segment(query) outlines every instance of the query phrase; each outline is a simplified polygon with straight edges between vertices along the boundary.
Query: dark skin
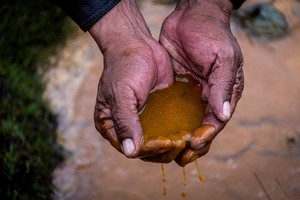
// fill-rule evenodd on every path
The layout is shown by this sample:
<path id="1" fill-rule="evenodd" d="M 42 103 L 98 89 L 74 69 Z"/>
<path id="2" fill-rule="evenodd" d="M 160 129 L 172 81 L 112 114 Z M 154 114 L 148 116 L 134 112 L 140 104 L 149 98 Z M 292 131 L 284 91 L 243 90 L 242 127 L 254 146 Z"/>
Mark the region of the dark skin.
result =
<path id="1" fill-rule="evenodd" d="M 193 137 L 189 149 L 182 153 L 177 160 L 179 164 L 184 165 L 194 159 L 188 159 L 192 153 L 194 157 L 200 157 L 208 152 L 210 144 L 215 137 L 224 127 L 232 115 L 241 96 L 244 85 L 243 68 L 242 70 L 243 58 L 241 50 L 237 42 L 230 29 L 230 14 L 233 9 L 232 4 L 227 0 L 221 0 L 217 1 L 209 0 L 205 1 L 199 0 L 181 0 L 174 11 L 168 17 L 164 22 L 161 32 L 160 39 L 161 44 L 166 48 L 172 58 L 175 71 L 179 73 L 190 73 L 200 82 L 203 88 L 203 98 L 209 102 L 207 108 L 205 118 L 202 124 L 212 125 L 216 128 L 204 137 Z"/>
<path id="2" fill-rule="evenodd" d="M 203 98 L 208 101 L 205 118 L 201 126 L 211 125 L 215 127 L 208 130 L 203 134 L 198 134 L 201 127 L 195 131 L 188 147 L 177 157 L 176 161 L 179 165 L 183 166 L 208 152 L 211 142 L 224 127 L 232 115 L 243 91 L 243 72 L 242 68 L 243 60 L 241 51 L 237 42 L 230 30 L 229 21 L 233 7 L 229 0 L 195 0 L 191 1 L 185 0 L 179 1 L 176 8 L 165 21 L 162 27 L 160 38 L 160 43 L 154 40 L 134 0 L 123 0 L 93 25 L 89 31 L 97 43 L 104 56 L 104 70 L 99 83 L 98 92 L 95 109 L 95 124 L 98 131 L 120 152 L 131 158 L 139 157 L 141 143 L 143 132 L 139 119 L 138 113 L 143 107 L 151 91 L 169 86 L 173 81 L 173 69 L 178 73 L 190 73 L 200 82 L 203 88 Z"/>

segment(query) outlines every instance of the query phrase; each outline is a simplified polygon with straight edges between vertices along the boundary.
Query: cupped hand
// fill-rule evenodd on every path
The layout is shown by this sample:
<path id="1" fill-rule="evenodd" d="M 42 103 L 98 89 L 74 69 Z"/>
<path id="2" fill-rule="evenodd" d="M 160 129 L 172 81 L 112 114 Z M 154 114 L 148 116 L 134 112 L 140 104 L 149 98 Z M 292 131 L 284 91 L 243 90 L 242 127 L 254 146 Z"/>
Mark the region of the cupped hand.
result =
<path id="1" fill-rule="evenodd" d="M 205 1 L 193 0 L 188 1 L 184 0 L 180 0 L 175 10 L 167 18 L 163 24 L 160 37 L 160 42 L 166 49 L 172 58 L 174 68 L 177 73 L 190 73 L 201 83 L 203 91 L 202 98 L 208 101 L 207 111 L 201 127 L 195 131 L 190 143 L 189 147 L 182 152 L 176 161 L 179 165 L 183 166 L 208 152 L 211 143 L 214 138 L 224 127 L 231 117 L 242 94 L 244 83 L 243 71 L 242 67 L 243 63 L 243 58 L 241 50 L 237 42 L 230 29 L 230 14 L 233 8 L 229 0 L 222 0 L 218 1 L 210 0 Z M 205 128 L 211 124 L 214 128 Z"/>
<path id="2" fill-rule="evenodd" d="M 101 77 L 99 83 L 94 116 L 96 128 L 115 148 L 128 157 L 138 157 L 142 140 L 142 128 L 139 119 L 138 114 L 142 109 L 150 92 L 160 87 L 165 87 L 173 82 L 173 71 L 170 58 L 165 49 L 156 41 L 152 37 L 148 29 L 142 16 L 133 0 L 123 0 L 111 10 L 90 29 L 90 33 L 98 44 L 104 56 L 104 69 Z"/>

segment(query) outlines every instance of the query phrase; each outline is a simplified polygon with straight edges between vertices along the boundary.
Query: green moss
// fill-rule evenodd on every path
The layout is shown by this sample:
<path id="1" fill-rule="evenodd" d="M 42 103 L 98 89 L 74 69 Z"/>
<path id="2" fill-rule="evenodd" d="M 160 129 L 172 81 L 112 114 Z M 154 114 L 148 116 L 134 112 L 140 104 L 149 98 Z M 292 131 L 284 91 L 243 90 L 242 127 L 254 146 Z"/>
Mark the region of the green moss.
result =
<path id="1" fill-rule="evenodd" d="M 51 111 L 43 98 L 43 93 L 45 85 L 42 81 L 42 75 L 36 64 L 37 61 L 46 61 L 47 57 L 54 50 L 57 45 L 62 43 L 72 25 L 67 17 L 54 5 L 45 0 L 33 0 L 29 1 L 21 0 L 7 0 L 0 3 L 0 106 L 0 199 L 20 199 L 24 200 L 45 199 L 50 199 L 53 187 L 52 182 L 52 173 L 56 167 L 62 160 L 61 148 L 56 142 L 56 130 L 57 126 L 56 117 Z"/>

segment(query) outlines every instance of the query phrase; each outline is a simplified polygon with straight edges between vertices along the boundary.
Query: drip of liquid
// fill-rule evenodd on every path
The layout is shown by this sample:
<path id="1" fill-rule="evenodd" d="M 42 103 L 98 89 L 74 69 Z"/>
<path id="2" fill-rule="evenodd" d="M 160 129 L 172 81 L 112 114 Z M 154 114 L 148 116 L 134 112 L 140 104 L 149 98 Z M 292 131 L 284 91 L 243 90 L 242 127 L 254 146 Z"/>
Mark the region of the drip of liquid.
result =
<path id="1" fill-rule="evenodd" d="M 164 168 L 164 166 L 161 162 L 162 179 L 163 185 L 163 192 L 164 200 L 166 200 L 167 191 L 166 182 L 167 181 Z M 183 176 L 184 184 L 183 182 L 184 189 L 185 190 L 181 192 L 181 197 L 183 198 L 187 197 L 187 191 L 186 193 L 187 185 L 187 179 L 185 167 L 181 168 L 183 169 Z M 206 181 L 205 177 L 201 175 L 199 166 L 197 160 L 196 158 L 195 163 L 198 174 L 198 177 L 200 181 L 204 183 Z"/>
<path id="2" fill-rule="evenodd" d="M 163 187 L 163 191 L 164 199 L 166 199 L 167 192 L 166 183 L 166 178 L 163 164 L 161 164 L 162 176 Z"/>
<path id="3" fill-rule="evenodd" d="M 198 167 L 197 158 L 195 161 L 196 168 L 198 173 L 198 177 L 200 181 L 204 183 L 206 181 L 205 177 L 202 176 L 200 172 L 199 165 Z"/>
<path id="4" fill-rule="evenodd" d="M 185 169 L 185 167 L 183 167 L 183 171 L 184 183 L 184 187 L 186 190 L 187 184 L 187 179 Z M 187 192 L 185 191 L 184 190 L 181 194 L 181 195 L 184 199 L 187 195 Z"/>

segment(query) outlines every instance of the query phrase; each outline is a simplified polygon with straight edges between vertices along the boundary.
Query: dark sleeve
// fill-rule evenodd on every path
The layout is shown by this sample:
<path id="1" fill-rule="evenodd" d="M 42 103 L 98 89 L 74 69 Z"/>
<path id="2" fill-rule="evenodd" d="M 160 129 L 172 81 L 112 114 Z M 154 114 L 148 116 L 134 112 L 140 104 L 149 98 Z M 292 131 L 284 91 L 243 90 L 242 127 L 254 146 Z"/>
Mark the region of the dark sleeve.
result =
<path id="1" fill-rule="evenodd" d="M 234 9 L 236 9 L 240 8 L 240 6 L 247 0 L 230 0 L 234 7 Z"/>
<path id="2" fill-rule="evenodd" d="M 74 22 L 78 24 L 80 28 L 84 31 L 86 31 L 99 19 L 103 16 L 119 2 L 121 1 L 119 0 L 51 0 L 54 2 L 70 17 L 72 18 Z"/>

